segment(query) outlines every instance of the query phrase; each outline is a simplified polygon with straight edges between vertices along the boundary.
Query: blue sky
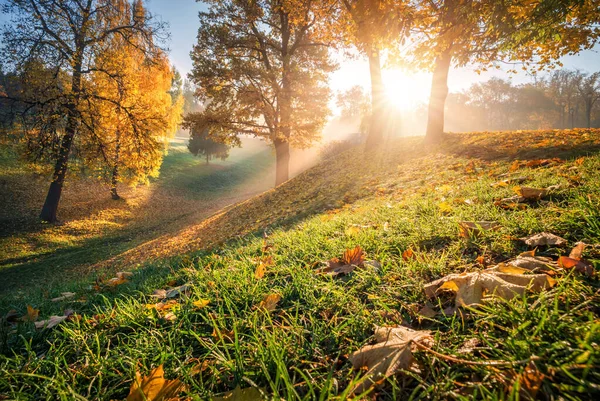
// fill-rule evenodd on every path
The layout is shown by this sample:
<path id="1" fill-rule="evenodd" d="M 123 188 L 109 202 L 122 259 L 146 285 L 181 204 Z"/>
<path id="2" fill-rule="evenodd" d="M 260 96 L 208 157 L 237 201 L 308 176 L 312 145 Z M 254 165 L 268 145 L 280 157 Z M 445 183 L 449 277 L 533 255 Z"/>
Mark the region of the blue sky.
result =
<path id="1" fill-rule="evenodd" d="M 148 9 L 156 16 L 168 23 L 171 37 L 168 45 L 172 62 L 184 76 L 191 70 L 192 66 L 189 54 L 195 42 L 198 28 L 198 12 L 206 6 L 193 0 L 147 0 Z M 345 61 L 331 77 L 330 81 L 334 90 L 342 90 L 357 84 L 361 85 L 367 88 L 369 84 L 368 65 L 364 60 Z M 449 77 L 449 86 L 451 91 L 459 91 L 468 87 L 472 84 L 496 76 L 507 78 L 507 74 L 502 71 L 478 75 L 474 72 L 475 66 L 452 70 Z M 567 57 L 562 60 L 566 68 L 577 68 L 587 71 L 593 71 L 600 70 L 600 52 L 593 50 L 583 52 L 578 55 Z M 429 76 L 426 72 L 412 75 L 404 76 L 401 83 L 394 90 L 400 90 L 403 83 L 416 83 L 421 88 L 418 92 L 420 97 L 427 97 Z M 528 82 L 531 78 L 521 73 L 511 78 L 515 83 Z M 398 81 L 398 73 L 391 72 L 387 74 L 389 82 Z M 0 23 L 6 22 L 6 17 L 0 14 Z M 596 45 L 596 49 L 600 49 L 600 45 Z M 0 0 L 1 5 L 5 0 Z M 425 99 L 415 99 L 421 101 Z"/>

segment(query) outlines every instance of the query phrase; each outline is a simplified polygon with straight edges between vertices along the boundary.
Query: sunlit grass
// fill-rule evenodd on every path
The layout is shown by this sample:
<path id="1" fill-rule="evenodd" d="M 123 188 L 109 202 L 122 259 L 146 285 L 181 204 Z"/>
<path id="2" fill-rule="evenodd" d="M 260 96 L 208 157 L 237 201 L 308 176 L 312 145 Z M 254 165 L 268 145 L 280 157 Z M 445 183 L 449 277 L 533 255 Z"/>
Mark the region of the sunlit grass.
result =
<path id="1" fill-rule="evenodd" d="M 2 342 L 8 357 L 0 357 L 0 391 L 18 399 L 49 398 L 124 399 L 137 369 L 146 372 L 164 362 L 167 376 L 185 381 L 190 395 L 203 399 L 217 393 L 255 384 L 277 399 L 348 399 L 345 390 L 360 373 L 351 369 L 347 356 L 369 340 L 375 325 L 407 324 L 436 332 L 436 351 L 455 356 L 466 339 L 479 338 L 482 350 L 461 359 L 514 361 L 538 356 L 537 366 L 546 376 L 540 393 L 547 398 L 588 399 L 600 386 L 597 364 L 600 338 L 598 279 L 570 274 L 560 277 L 556 289 L 507 301 L 499 300 L 461 315 L 420 319 L 414 308 L 425 303 L 422 285 L 445 274 L 480 268 L 476 257 L 484 255 L 493 263 L 505 260 L 527 249 L 517 238 L 544 230 L 563 236 L 572 244 L 581 239 L 591 245 L 584 255 L 598 267 L 600 231 L 597 221 L 600 198 L 598 132 L 476 134 L 450 137 L 446 147 L 428 154 L 412 138 L 391 144 L 377 157 L 364 158 L 359 150 L 352 150 L 282 186 L 222 212 L 208 220 L 141 247 L 128 258 L 118 260 L 116 268 L 137 268 L 131 282 L 99 293 L 89 288 L 95 274 L 48 287 L 44 293 L 24 292 L 3 301 L 21 312 L 28 303 L 40 309 L 43 317 L 71 307 L 83 317 L 50 332 L 35 333 L 30 325 L 22 324 Z M 494 368 L 453 363 L 416 351 L 421 373 L 409 372 L 385 381 L 378 399 L 517 399 L 517 390 L 512 385 L 524 366 Z M 511 187 L 491 187 L 500 175 L 510 172 L 513 160 L 560 156 L 565 162 L 538 168 L 522 167 L 513 173 L 529 177 L 527 184 L 536 187 L 560 184 L 561 190 L 521 211 L 503 210 L 493 205 L 493 200 L 514 194 Z M 358 244 L 366 250 L 367 258 L 377 260 L 382 266 L 359 269 L 344 279 L 314 275 L 314 267 Z M 188 282 L 194 286 L 191 295 L 182 299 L 176 322 L 168 322 L 145 307 L 155 289 Z M 495 220 L 501 228 L 471 239 L 459 238 L 457 224 L 464 220 Z M 270 292 L 283 295 L 277 310 L 269 315 L 255 307 Z M 274 260 L 263 279 L 254 278 L 257 261 L 268 253 Z M 74 299 L 58 303 L 47 301 L 64 290 L 78 293 Z M 538 249 L 539 254 L 556 257 L 569 249 Z M 401 253 L 411 247 L 419 257 L 405 262 Z M 210 304 L 202 309 L 193 308 L 192 301 L 209 298 Z M 231 333 L 232 340 L 212 333 Z M 271 249 L 265 251 L 264 231 Z M 88 320 L 97 313 L 104 314 L 96 320 Z"/>

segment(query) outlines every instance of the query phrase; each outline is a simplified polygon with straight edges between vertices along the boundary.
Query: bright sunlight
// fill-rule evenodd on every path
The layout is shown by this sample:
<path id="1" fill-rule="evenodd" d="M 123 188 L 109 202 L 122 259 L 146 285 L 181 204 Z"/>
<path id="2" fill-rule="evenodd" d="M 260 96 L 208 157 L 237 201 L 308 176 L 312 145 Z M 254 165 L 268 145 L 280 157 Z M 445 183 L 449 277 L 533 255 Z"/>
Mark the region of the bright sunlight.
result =
<path id="1" fill-rule="evenodd" d="M 387 97 L 394 107 L 404 111 L 416 108 L 420 104 L 426 103 L 430 92 L 431 84 L 431 78 L 430 74 L 421 72 L 417 73 L 413 73 L 397 69 L 383 70 L 383 78 Z"/>

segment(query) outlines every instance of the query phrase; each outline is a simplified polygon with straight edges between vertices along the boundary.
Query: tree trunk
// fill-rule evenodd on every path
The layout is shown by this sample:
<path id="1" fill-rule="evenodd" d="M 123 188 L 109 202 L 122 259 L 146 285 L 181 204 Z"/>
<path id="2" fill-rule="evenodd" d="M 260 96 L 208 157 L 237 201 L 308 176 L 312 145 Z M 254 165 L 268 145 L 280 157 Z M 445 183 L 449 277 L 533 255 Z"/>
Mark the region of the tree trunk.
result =
<path id="1" fill-rule="evenodd" d="M 121 132 L 117 131 L 116 136 L 115 157 L 111 181 L 111 195 L 113 200 L 119 200 L 120 198 L 117 191 L 118 175 L 119 164 L 120 144 L 120 133 Z"/>
<path id="2" fill-rule="evenodd" d="M 379 49 L 375 47 L 369 46 L 367 50 L 368 54 L 371 85 L 371 104 L 372 108 L 366 144 L 367 150 L 371 150 L 382 144 L 383 139 L 386 127 L 386 122 L 384 117 L 385 93 L 381 72 L 380 57 Z"/>
<path id="3" fill-rule="evenodd" d="M 67 121 L 58 156 L 55 167 L 51 184 L 40 215 L 40 220 L 52 223 L 56 222 L 57 218 L 57 211 L 68 166 L 68 162 L 72 144 L 76 133 L 78 124 L 77 105 L 79 99 L 81 88 L 81 78 L 82 60 L 80 59 L 75 66 L 72 77 L 72 88 L 73 98 L 70 102 L 68 109 Z"/>
<path id="4" fill-rule="evenodd" d="M 290 159 L 289 142 L 279 139 L 275 139 L 274 143 L 275 147 L 276 155 L 276 181 L 275 185 L 277 186 L 285 182 L 289 179 L 289 161 Z"/>
<path id="5" fill-rule="evenodd" d="M 593 105 L 591 101 L 587 100 L 586 101 L 586 111 L 585 109 L 586 115 L 586 125 L 588 129 L 591 128 L 591 114 Z"/>
<path id="6" fill-rule="evenodd" d="M 447 49 L 436 58 L 434 67 L 428 112 L 428 118 L 426 134 L 425 140 L 430 143 L 436 143 L 440 141 L 443 135 L 444 129 L 445 107 L 445 103 L 448 93 L 448 87 L 447 83 L 449 70 L 452 58 L 451 49 Z"/>

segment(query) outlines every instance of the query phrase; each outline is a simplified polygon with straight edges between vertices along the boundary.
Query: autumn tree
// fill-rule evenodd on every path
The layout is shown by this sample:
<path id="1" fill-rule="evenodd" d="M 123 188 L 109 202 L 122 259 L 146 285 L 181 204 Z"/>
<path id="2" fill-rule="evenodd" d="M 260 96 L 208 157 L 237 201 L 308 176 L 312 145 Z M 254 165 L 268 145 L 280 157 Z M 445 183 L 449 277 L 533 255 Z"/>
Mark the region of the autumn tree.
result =
<path id="1" fill-rule="evenodd" d="M 209 134 L 208 129 L 204 129 L 202 132 L 191 131 L 190 138 L 188 145 L 188 150 L 195 156 L 201 157 L 205 158 L 206 164 L 209 164 L 210 160 L 217 158 L 223 160 L 227 159 L 229 156 L 229 151 L 230 147 L 226 144 L 212 139 Z"/>
<path id="2" fill-rule="evenodd" d="M 328 104 L 330 93 L 327 83 L 327 74 L 334 69 L 334 64 L 330 61 L 327 46 L 318 39 L 317 33 L 329 7 L 328 3 L 309 0 L 266 0 L 249 2 L 237 0 L 209 0 L 209 11 L 200 13 L 200 26 L 196 44 L 192 52 L 193 69 L 189 76 L 192 82 L 198 89 L 196 94 L 205 107 L 203 111 L 186 116 L 186 127 L 200 133 L 208 128 L 212 137 L 224 143 L 238 143 L 240 134 L 249 134 L 265 138 L 274 145 L 276 158 L 276 186 L 289 179 L 290 146 L 304 148 L 317 140 L 329 114 Z"/>
<path id="3" fill-rule="evenodd" d="M 174 134 L 181 119 L 183 101 L 180 75 L 175 68 L 171 67 L 165 54 L 159 49 L 151 55 L 139 50 L 138 42 L 139 38 L 134 37 L 126 40 L 119 36 L 114 36 L 102 54 L 98 55 L 95 62 L 96 69 L 91 75 L 90 90 L 97 96 L 84 104 L 82 118 L 91 122 L 85 126 L 93 125 L 95 132 L 85 132 L 91 148 L 97 150 L 97 154 L 88 154 L 85 161 L 101 172 L 108 171 L 111 195 L 115 199 L 119 199 L 117 184 L 123 181 L 133 184 L 146 183 L 149 177 L 157 177 L 163 156 L 163 149 L 169 136 Z M 123 9 L 118 17 L 123 19 L 122 24 L 132 18 L 143 18 L 146 12 L 142 3 L 138 1 L 131 6 L 126 2 L 122 2 Z"/>
<path id="4" fill-rule="evenodd" d="M 343 12 L 334 26 L 334 36 L 341 38 L 342 43 L 353 46 L 368 59 L 371 87 L 371 115 L 368 124 L 367 149 L 372 149 L 381 143 L 388 127 L 388 122 L 385 111 L 386 100 L 381 68 L 382 51 L 387 48 L 396 47 L 404 42 L 406 34 L 412 23 L 413 15 L 412 7 L 408 1 L 398 0 L 341 0 Z"/>
<path id="5" fill-rule="evenodd" d="M 41 107 L 52 106 L 55 115 L 60 116 L 60 130 L 53 126 L 51 131 L 59 137 L 60 145 L 54 154 L 55 164 L 52 180 L 40 217 L 45 221 L 56 222 L 57 212 L 73 143 L 86 128 L 95 133 L 94 125 L 86 126 L 87 121 L 82 116 L 84 105 L 93 100 L 104 100 L 112 104 L 114 99 L 103 99 L 89 87 L 90 74 L 98 71 L 95 60 L 107 48 L 114 37 L 119 36 L 124 40 L 133 42 L 133 38 L 137 38 L 135 46 L 147 55 L 156 54 L 163 30 L 162 25 L 155 23 L 149 13 L 124 21 L 119 17 L 122 10 L 123 0 L 6 0 L 3 10 L 12 16 L 12 20 L 3 33 L 3 45 L 1 55 L 6 63 L 23 75 L 33 63 L 39 63 L 53 73 L 43 81 L 38 80 L 37 90 L 32 93 L 23 93 L 15 100 L 21 103 Z M 60 88 L 61 93 L 40 99 L 39 93 L 49 92 L 53 88 Z M 43 125 L 38 124 L 40 136 L 46 136 L 46 131 Z M 66 84 L 62 84 L 63 74 L 68 77 Z"/>
<path id="6" fill-rule="evenodd" d="M 433 70 L 426 139 L 430 141 L 438 141 L 443 134 L 445 101 L 448 94 L 447 82 L 450 65 L 462 66 L 470 63 L 479 64 L 484 69 L 499 61 L 510 63 L 522 63 L 525 69 L 538 69 L 551 64 L 563 55 L 570 54 L 592 47 L 600 32 L 596 25 L 599 21 L 599 14 L 594 0 L 555 1 L 551 0 L 530 1 L 526 0 L 510 0 L 501 2 L 490 0 L 430 0 L 418 2 L 418 19 L 413 28 L 412 65 Z"/>

